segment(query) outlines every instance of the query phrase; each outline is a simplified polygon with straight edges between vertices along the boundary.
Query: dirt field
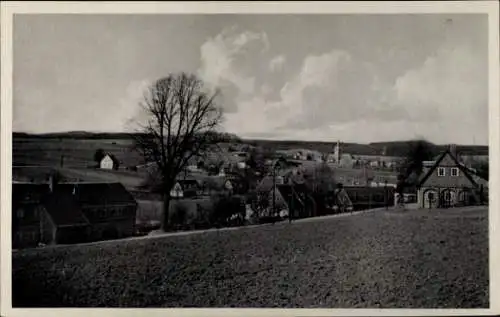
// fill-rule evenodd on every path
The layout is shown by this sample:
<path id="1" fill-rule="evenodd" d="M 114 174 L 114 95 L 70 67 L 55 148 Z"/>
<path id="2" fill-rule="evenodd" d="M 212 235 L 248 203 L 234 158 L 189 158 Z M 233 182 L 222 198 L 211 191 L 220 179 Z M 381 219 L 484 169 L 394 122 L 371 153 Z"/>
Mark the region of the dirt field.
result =
<path id="1" fill-rule="evenodd" d="M 352 216 L 283 223 L 235 230 L 148 239 L 110 242 L 94 245 L 51 248 L 16 252 L 13 256 L 13 306 L 18 307 L 285 307 L 384 308 L 488 308 L 488 221 L 486 208 L 464 209 L 465 210 L 419 211 L 380 211 Z"/>

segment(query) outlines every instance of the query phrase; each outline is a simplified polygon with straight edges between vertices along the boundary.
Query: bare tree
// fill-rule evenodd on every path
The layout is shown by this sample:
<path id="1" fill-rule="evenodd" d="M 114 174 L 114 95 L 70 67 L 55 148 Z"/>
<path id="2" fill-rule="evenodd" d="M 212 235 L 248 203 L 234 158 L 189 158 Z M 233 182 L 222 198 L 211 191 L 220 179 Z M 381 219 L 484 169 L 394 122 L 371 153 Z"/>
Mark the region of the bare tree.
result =
<path id="1" fill-rule="evenodd" d="M 139 124 L 141 133 L 135 135 L 135 145 L 147 161 L 156 163 L 160 177 L 164 207 L 163 208 L 162 227 L 164 231 L 168 226 L 170 198 L 170 192 L 175 184 L 176 178 L 187 165 L 190 158 L 201 154 L 209 144 L 217 143 L 217 129 L 222 120 L 222 110 L 216 103 L 217 92 L 208 92 L 200 79 L 193 75 L 181 73 L 179 74 L 172 74 L 153 83 L 145 93 L 140 104 L 145 117 Z"/>

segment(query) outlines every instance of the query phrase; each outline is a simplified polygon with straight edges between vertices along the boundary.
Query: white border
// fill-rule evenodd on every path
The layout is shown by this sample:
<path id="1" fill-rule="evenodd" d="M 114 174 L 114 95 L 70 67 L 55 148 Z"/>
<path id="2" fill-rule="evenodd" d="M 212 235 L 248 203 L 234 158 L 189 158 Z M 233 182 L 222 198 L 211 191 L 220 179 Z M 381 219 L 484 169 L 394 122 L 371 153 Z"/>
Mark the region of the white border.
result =
<path id="1" fill-rule="evenodd" d="M 493 298 L 500 298 L 498 283 L 499 251 L 491 241 L 498 241 L 499 205 L 498 195 L 492 194 L 498 191 L 500 172 L 498 164 L 500 146 L 499 87 L 499 6 L 497 1 L 490 1 L 390 2 L 233 2 L 214 1 L 210 2 L 45 2 L 12 2 L 1 3 L 1 117 L 1 171 L 1 219 L 0 223 L 1 245 L 0 267 L 1 271 L 0 315 L 5 316 L 53 316 L 57 315 L 92 316 L 110 315 L 115 316 L 162 316 L 166 313 L 181 316 L 238 316 L 242 315 L 261 316 L 265 315 L 274 316 L 329 316 L 334 315 L 357 316 L 447 315 L 491 315 L 500 313 L 500 305 Z M 193 13 L 299 13 L 356 13 L 361 14 L 383 13 L 390 14 L 413 13 L 485 13 L 489 15 L 489 105 L 490 193 L 489 223 L 490 229 L 490 309 L 324 309 L 146 309 L 68 309 L 12 309 L 10 296 L 11 282 L 11 245 L 10 241 L 11 201 L 11 153 L 12 98 L 12 25 L 14 13 L 104 13 L 115 14 L 138 13 L 147 14 L 170 13 L 182 14 Z"/>

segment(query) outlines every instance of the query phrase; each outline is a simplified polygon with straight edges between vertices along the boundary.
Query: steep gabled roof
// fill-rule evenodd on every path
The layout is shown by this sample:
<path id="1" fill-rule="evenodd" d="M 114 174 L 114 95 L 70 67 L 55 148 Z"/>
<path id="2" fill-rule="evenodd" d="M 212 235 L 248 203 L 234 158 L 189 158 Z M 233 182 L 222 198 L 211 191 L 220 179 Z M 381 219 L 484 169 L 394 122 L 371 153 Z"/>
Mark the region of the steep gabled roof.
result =
<path id="1" fill-rule="evenodd" d="M 18 183 L 12 183 L 12 204 L 15 209 L 17 205 L 25 203 L 32 203 L 36 204 L 41 202 L 44 196 L 50 192 L 49 184 Z"/>
<path id="2" fill-rule="evenodd" d="M 460 163 L 456 157 L 447 149 L 438 157 L 436 159 L 434 164 L 421 179 L 418 183 L 417 187 L 421 187 L 427 180 L 434 171 L 440 164 L 443 159 L 448 155 L 451 157 L 455 164 L 469 180 L 474 186 L 478 186 L 478 184 L 474 179 L 471 174 L 471 173 L 464 165 Z"/>
<path id="3" fill-rule="evenodd" d="M 186 187 L 195 186 L 200 186 L 200 181 L 197 180 L 193 178 L 189 178 L 187 179 L 181 179 L 177 180 L 177 184 L 178 182 L 184 190 Z"/>
<path id="4" fill-rule="evenodd" d="M 43 200 L 43 204 L 48 213 L 56 226 L 74 226 L 89 225 L 89 222 L 82 212 L 80 207 L 77 202 L 71 194 L 64 192 L 56 191 L 46 196 Z"/>
<path id="5" fill-rule="evenodd" d="M 271 176 L 265 176 L 260 182 L 257 186 L 257 191 L 262 192 L 266 192 L 272 189 L 273 185 L 273 177 Z"/>
<path id="6" fill-rule="evenodd" d="M 125 188 L 121 183 L 66 183 L 62 184 L 57 184 L 58 190 L 72 194 L 79 203 L 83 205 L 106 205 L 129 204 L 137 204 L 133 196 Z"/>

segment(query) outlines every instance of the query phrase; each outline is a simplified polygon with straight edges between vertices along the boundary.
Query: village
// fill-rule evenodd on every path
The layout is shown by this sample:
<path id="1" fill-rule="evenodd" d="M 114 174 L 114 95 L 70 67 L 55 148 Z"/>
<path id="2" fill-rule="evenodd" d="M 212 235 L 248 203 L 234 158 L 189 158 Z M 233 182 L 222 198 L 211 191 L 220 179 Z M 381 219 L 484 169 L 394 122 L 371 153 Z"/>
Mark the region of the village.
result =
<path id="1" fill-rule="evenodd" d="M 487 203 L 488 182 L 479 176 L 471 165 L 472 157 L 456 154 L 456 145 L 451 145 L 431 160 L 422 162 L 423 168 L 418 177 L 402 190 L 396 190 L 403 180 L 397 175 L 406 158 L 385 155 L 385 148 L 377 155 L 358 155 L 344 152 L 339 141 L 333 144 L 332 151 L 325 154 L 305 149 L 278 151 L 257 157 L 250 146 L 221 146 L 209 153 L 192 159 L 179 175 L 171 191 L 170 230 L 192 230 L 226 226 L 238 226 L 329 215 L 376 208 L 416 209 L 449 208 Z M 130 237 L 154 233 L 161 225 L 161 184 L 155 181 L 155 163 L 150 163 L 126 167 L 114 154 L 98 149 L 94 158 L 96 164 L 87 169 L 104 177 L 121 173 L 143 175 L 146 181 L 137 186 L 125 185 L 118 180 L 86 179 L 86 174 L 71 178 L 51 169 L 38 175 L 36 180 L 32 177 L 13 175 L 13 248 L 37 247 L 56 244 L 70 244 Z M 19 167 L 25 170 L 44 170 L 36 167 Z"/>
<path id="2" fill-rule="evenodd" d="M 2 157 L 3 192 L 2 243 L 8 254 L 2 254 L 2 316 L 41 312 L 35 308 L 242 308 L 375 309 L 364 313 L 373 316 L 392 308 L 423 309 L 492 309 L 494 302 L 491 247 L 494 235 L 496 166 L 490 168 L 499 148 L 489 145 L 498 135 L 495 107 L 491 93 L 497 34 L 498 7 L 479 2 L 475 5 L 440 4 L 434 15 L 432 6 L 379 3 L 373 6 L 351 4 L 316 6 L 299 2 L 281 12 L 278 4 L 253 2 L 242 5 L 180 3 L 167 13 L 170 4 L 142 3 L 111 5 L 66 5 L 60 11 L 20 3 L 2 5 L 2 37 L 8 64 L 2 71 Z M 69 314 L 86 313 L 79 309 Z"/>

